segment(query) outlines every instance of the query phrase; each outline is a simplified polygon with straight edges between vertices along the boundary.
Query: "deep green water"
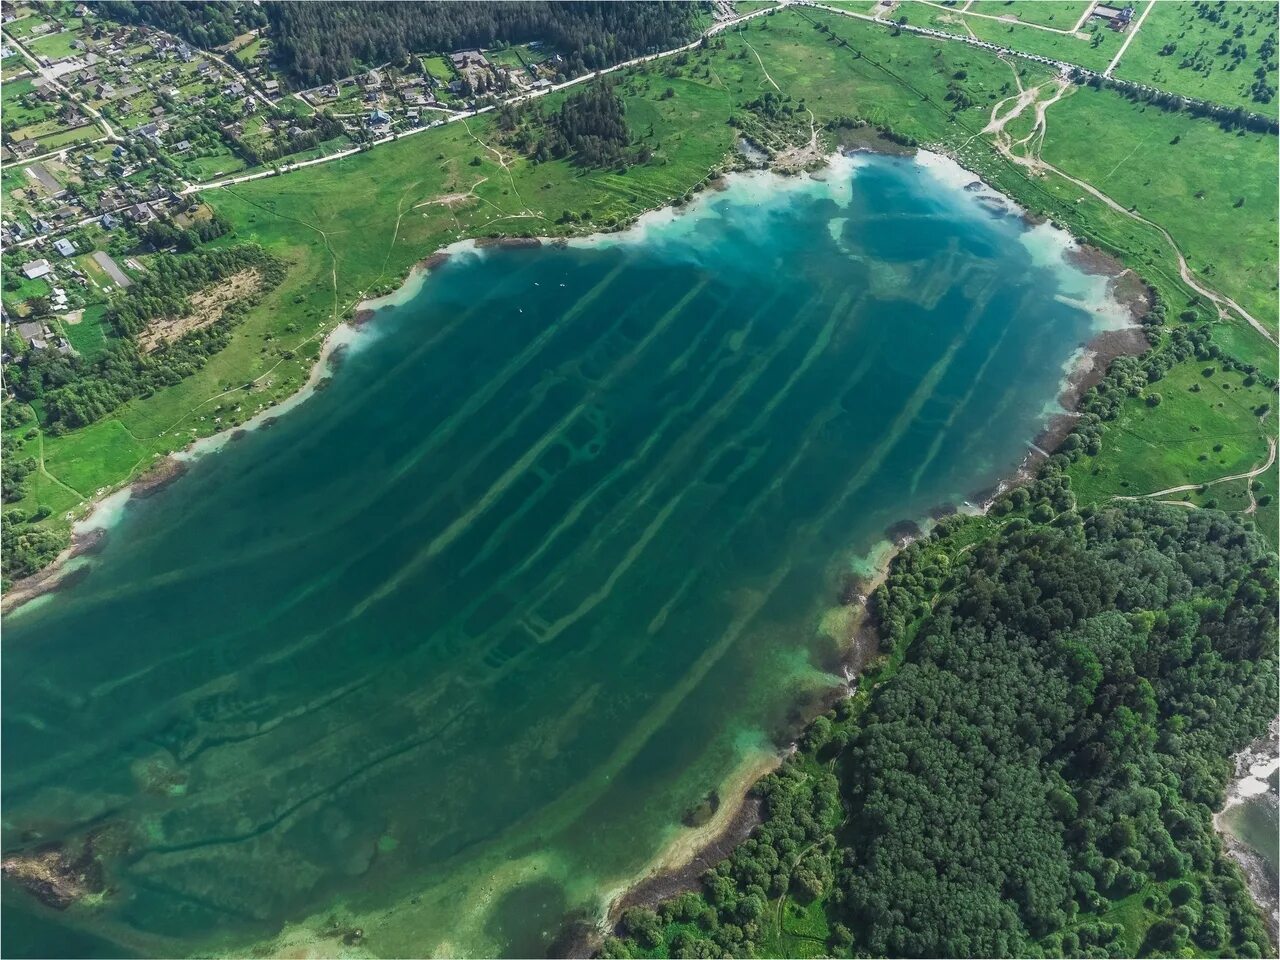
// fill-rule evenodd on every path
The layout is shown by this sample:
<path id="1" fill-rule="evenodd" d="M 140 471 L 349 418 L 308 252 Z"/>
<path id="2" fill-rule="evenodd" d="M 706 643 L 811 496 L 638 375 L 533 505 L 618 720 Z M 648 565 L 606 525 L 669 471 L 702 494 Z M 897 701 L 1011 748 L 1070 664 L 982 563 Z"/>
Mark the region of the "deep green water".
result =
<path id="1" fill-rule="evenodd" d="M 967 499 L 1016 466 L 1052 408 L 1065 363 L 1097 319 L 1071 299 L 1097 294 L 1101 283 L 1061 264 L 1049 240 L 908 160 L 875 158 L 829 170 L 827 183 L 754 179 L 704 201 L 692 213 L 614 243 L 457 255 L 405 303 L 384 309 L 347 354 L 328 388 L 278 421 L 204 457 L 166 491 L 127 506 L 86 576 L 4 622 L 4 851 L 108 828 L 128 844 L 107 863 L 113 893 L 100 905 L 56 913 L 22 901 L 30 920 L 6 931 L 7 954 L 76 950 L 75 926 L 147 954 L 241 947 L 293 925 L 300 941 L 333 917 L 362 927 L 371 953 L 543 953 L 567 908 L 589 904 L 639 870 L 678 829 L 679 816 L 742 763 L 767 751 L 836 680 L 837 642 L 818 628 L 847 572 L 897 523 Z"/>

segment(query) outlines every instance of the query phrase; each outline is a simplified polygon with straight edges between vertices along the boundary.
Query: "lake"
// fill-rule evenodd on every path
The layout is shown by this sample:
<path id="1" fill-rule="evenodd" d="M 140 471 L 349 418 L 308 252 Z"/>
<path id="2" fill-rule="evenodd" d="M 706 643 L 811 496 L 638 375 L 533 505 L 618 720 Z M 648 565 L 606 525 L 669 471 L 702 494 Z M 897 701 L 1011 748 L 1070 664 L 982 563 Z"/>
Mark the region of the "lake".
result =
<path id="1" fill-rule="evenodd" d="M 1052 413 L 1071 357 L 1118 312 L 1105 299 L 1106 282 L 1066 263 L 1064 237 L 1020 217 L 942 162 L 862 156 L 838 160 L 817 179 L 744 175 L 678 214 L 655 215 L 627 234 L 534 249 L 461 250 L 382 310 L 344 352 L 332 380 L 306 403 L 194 462 L 187 475 L 153 496 L 129 502 L 77 582 L 6 617 L 3 647 L 3 836 L 6 855 L 58 840 L 77 850 L 90 838 L 110 893 L 57 913 L 5 882 L 27 918 L 3 945 L 13 957 L 110 942 L 120 951 L 156 955 L 239 949 L 280 935 L 273 949 L 360 950 L 375 954 L 542 954 L 571 910 L 592 915 L 666 846 L 688 835 L 680 820 L 715 788 L 765 764 L 842 680 L 842 585 L 869 566 L 892 526 L 965 504 L 1015 469 Z"/>

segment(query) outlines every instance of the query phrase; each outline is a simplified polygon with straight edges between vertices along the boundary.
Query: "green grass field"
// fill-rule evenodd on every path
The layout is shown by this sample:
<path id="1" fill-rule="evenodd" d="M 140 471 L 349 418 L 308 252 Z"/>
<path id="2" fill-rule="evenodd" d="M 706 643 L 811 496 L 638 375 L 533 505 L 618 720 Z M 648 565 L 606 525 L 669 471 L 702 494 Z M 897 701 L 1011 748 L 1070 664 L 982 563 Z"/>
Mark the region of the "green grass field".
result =
<path id="1" fill-rule="evenodd" d="M 1160 288 L 1174 318 L 1193 298 L 1178 278 L 1173 251 L 1155 230 L 1116 212 L 1055 175 L 1032 177 L 995 154 L 981 132 L 995 103 L 1052 75 L 1031 63 L 1010 65 L 968 45 L 939 42 L 840 16 L 795 8 L 724 33 L 725 49 L 698 53 L 682 68 L 669 62 L 618 76 L 630 128 L 656 151 L 652 163 L 626 171 L 583 170 L 561 160 L 538 165 L 500 146 L 494 122 L 487 115 L 426 132 L 309 170 L 210 192 L 204 197 L 236 224 L 238 240 L 257 240 L 291 265 L 286 279 L 247 319 L 228 347 L 191 378 L 120 408 L 110 421 L 46 441 L 46 465 L 53 475 L 86 492 L 118 485 L 147 467 L 154 457 L 246 418 L 299 388 L 326 332 L 362 299 L 395 288 L 415 261 L 460 238 L 494 235 L 550 235 L 611 227 L 687 194 L 729 155 L 737 135 L 727 121 L 775 84 L 820 122 L 843 116 L 864 118 L 953 153 L 989 183 L 1110 249 Z M 1114 93 L 1081 91 L 1049 109 L 1045 157 L 1077 177 L 1102 180 L 1105 189 L 1168 227 L 1212 284 L 1247 304 L 1262 305 L 1275 261 L 1274 138 L 1237 137 L 1206 121 L 1135 108 Z M 1106 496 L 1155 481 L 1185 482 L 1178 456 L 1161 459 L 1135 443 L 1133 451 L 1108 437 L 1119 454 L 1105 450 L 1084 485 L 1087 496 Z M 1274 370 L 1274 351 L 1247 327 L 1222 324 L 1216 342 L 1232 342 Z M 1195 480 L 1235 462 L 1257 462 L 1255 440 L 1233 440 L 1212 462 L 1193 461 Z M 1175 433 L 1209 398 L 1203 395 L 1167 402 L 1148 415 Z M 1178 194 L 1182 184 L 1205 185 L 1206 197 L 1193 203 Z M 1160 170 L 1178 179 L 1168 190 L 1146 172 Z M 587 227 L 563 225 L 565 212 L 590 217 Z M 1253 192 L 1242 207 L 1234 206 L 1233 192 L 1247 186 Z M 957 84 L 966 92 L 967 107 L 947 99 Z M 1206 422 L 1217 423 L 1225 413 L 1205 408 Z"/>
<path id="2" fill-rule="evenodd" d="M 75 29 L 68 29 L 63 31 L 44 35 L 28 41 L 27 45 L 30 52 L 37 57 L 44 56 L 55 62 L 75 55 L 78 51 L 71 47 L 71 43 L 79 38 L 79 31 Z"/>
<path id="3" fill-rule="evenodd" d="M 1024 23 L 1037 24 L 1061 30 L 1071 30 L 1087 10 L 1093 7 L 1091 0 L 976 0 L 966 8 L 965 12 L 1000 17 L 1013 17 Z"/>
<path id="4" fill-rule="evenodd" d="M 1116 77 L 1150 84 L 1177 93 L 1232 105 L 1243 105 L 1252 111 L 1276 117 L 1280 102 L 1274 95 L 1266 103 L 1254 97 L 1252 87 L 1260 79 L 1254 74 L 1260 67 L 1264 73 L 1263 83 L 1274 91 L 1280 83 L 1277 73 L 1277 5 L 1259 2 L 1198 4 L 1182 1 L 1157 3 L 1115 70 Z M 1237 47 L 1244 49 L 1243 57 L 1236 58 Z"/>
<path id="5" fill-rule="evenodd" d="M 64 318 L 59 320 L 57 326 L 79 355 L 91 360 L 106 348 L 106 336 L 103 324 L 106 306 L 102 304 L 96 304 L 85 308 L 79 323 L 71 323 Z"/>
<path id="6" fill-rule="evenodd" d="M 53 103 L 36 100 L 30 108 L 21 101 L 23 97 L 34 92 L 34 79 L 29 76 L 6 82 L 0 89 L 0 104 L 3 108 L 5 128 L 10 131 L 15 131 L 35 125 L 54 117 L 58 107 Z M 16 135 L 14 139 L 23 139 Z"/>
<path id="7" fill-rule="evenodd" d="M 1245 473 L 1265 463 L 1268 456 L 1268 437 L 1275 437 L 1275 393 L 1260 384 L 1246 386 L 1242 374 L 1226 371 L 1212 361 L 1191 360 L 1178 365 L 1148 391 L 1160 394 L 1161 403 L 1153 408 L 1143 397 L 1127 399 L 1119 418 L 1107 428 L 1099 456 L 1083 458 L 1071 468 L 1072 487 L 1083 502 L 1103 500 L 1113 496 L 1142 496 L 1186 484 L 1199 484 L 1225 477 Z M 1247 501 L 1245 480 L 1211 486 L 1203 498 L 1213 497 L 1222 509 L 1244 509 Z M 1174 493 L 1160 498 L 1191 503 L 1198 501 L 1194 491 Z M 1264 420 L 1255 411 L 1263 405 L 1271 409 Z M 1275 496 L 1274 486 L 1265 491 Z"/>
<path id="8" fill-rule="evenodd" d="M 430 56 L 421 58 L 426 69 L 431 76 L 447 84 L 454 78 L 454 73 L 451 65 L 446 59 L 440 56 Z"/>
<path id="9" fill-rule="evenodd" d="M 1277 222 L 1276 136 L 1267 134 L 1226 135 L 1216 126 L 1180 113 L 1171 113 L 1084 88 L 1049 108 L 1047 133 L 1042 154 L 1044 160 L 1070 171 L 1168 230 L 1183 249 L 1193 270 L 1210 284 L 1220 286 L 1274 331 L 1277 321 Z M 1088 137 L 1078 135 L 1086 126 L 1095 134 Z"/>
<path id="10" fill-rule="evenodd" d="M 943 10 L 936 5 L 907 0 L 895 9 L 894 15 L 906 15 L 910 24 L 942 30 L 961 36 L 969 36 L 1024 52 L 1066 61 L 1094 70 L 1104 70 L 1123 43 L 1123 37 L 1096 21 L 1086 23 L 1079 34 L 1058 33 L 1041 29 L 1022 23 L 1005 22 L 982 16 L 969 16 L 956 9 Z M 1054 14 L 1064 18 L 1061 24 L 1053 23 L 1054 29 L 1070 30 L 1075 21 L 1066 22 L 1066 9 Z M 983 12 L 991 16 L 1006 15 L 984 6 Z M 1054 4 L 1055 7 L 1074 7 L 1074 4 Z M 996 6 L 1002 10 L 1006 4 L 997 0 Z M 1039 8 L 1039 2 L 1022 5 Z"/>
<path id="11" fill-rule="evenodd" d="M 179 161 L 186 176 L 195 183 L 241 172 L 246 166 L 244 160 L 229 149 L 220 149 L 216 152 L 199 156 L 180 156 Z"/>

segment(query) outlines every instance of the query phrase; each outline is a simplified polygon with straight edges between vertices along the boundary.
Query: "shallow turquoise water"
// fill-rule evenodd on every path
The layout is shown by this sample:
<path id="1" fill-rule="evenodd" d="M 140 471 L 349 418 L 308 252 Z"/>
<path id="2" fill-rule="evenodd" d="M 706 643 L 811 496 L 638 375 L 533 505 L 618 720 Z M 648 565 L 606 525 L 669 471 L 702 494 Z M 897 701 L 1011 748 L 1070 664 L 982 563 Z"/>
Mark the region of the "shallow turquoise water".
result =
<path id="1" fill-rule="evenodd" d="M 838 644 L 818 629 L 843 573 L 896 523 L 969 498 L 1017 465 L 1049 413 L 1070 353 L 1090 336 L 1095 318 L 1076 301 L 1098 285 L 1058 262 L 1045 238 L 905 159 L 874 158 L 832 170 L 826 183 L 755 180 L 703 201 L 692 214 L 615 243 L 457 255 L 404 304 L 382 310 L 325 390 L 292 412 L 197 462 L 187 476 L 156 496 L 130 504 L 83 579 L 4 623 L 3 785 L 5 852 L 108 827 L 125 840 L 106 864 L 113 891 L 102 906 L 48 914 L 28 931 L 80 927 L 146 954 L 247 945 L 292 924 L 301 939 L 336 920 L 361 926 L 372 953 L 542 953 L 568 908 L 587 905 L 643 867 L 705 792 L 788 731 L 834 681 Z"/>

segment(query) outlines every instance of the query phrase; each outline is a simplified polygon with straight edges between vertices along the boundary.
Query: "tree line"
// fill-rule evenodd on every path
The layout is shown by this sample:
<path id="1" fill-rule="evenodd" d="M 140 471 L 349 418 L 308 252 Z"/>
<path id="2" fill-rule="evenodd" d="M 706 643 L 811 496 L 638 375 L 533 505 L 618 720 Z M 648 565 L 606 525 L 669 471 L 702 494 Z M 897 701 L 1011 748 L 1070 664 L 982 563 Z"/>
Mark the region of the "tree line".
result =
<path id="1" fill-rule="evenodd" d="M 121 23 L 149 26 L 172 33 L 201 48 L 210 48 L 225 44 L 247 30 L 266 26 L 268 21 L 265 13 L 258 4 L 215 0 L 147 0 L 141 3 L 130 0 L 102 0 L 96 5 L 101 16 Z"/>
<path id="2" fill-rule="evenodd" d="M 276 60 L 293 81 L 304 87 L 338 79 L 386 62 L 400 62 L 410 54 L 540 41 L 563 54 L 562 72 L 571 76 L 687 41 L 693 35 L 696 6 L 662 0 L 651 2 L 585 0 L 571 3 L 542 0 L 483 0 L 462 4 L 408 4 L 369 0 L 312 4 L 270 2 L 264 5 Z"/>

